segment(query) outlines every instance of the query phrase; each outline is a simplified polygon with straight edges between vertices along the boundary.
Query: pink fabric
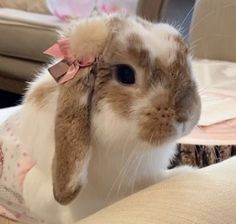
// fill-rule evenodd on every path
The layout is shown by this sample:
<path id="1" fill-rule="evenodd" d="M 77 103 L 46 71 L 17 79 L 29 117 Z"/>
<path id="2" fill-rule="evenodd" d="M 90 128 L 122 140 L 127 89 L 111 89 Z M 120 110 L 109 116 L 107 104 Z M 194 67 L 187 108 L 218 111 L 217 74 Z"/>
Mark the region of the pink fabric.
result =
<path id="1" fill-rule="evenodd" d="M 95 9 L 95 7 L 98 12 L 102 13 L 106 13 L 108 14 L 116 12 L 123 10 L 122 6 L 121 6 L 119 1 L 115 1 L 111 2 L 107 1 L 85 0 L 66 0 L 68 1 L 62 0 L 47 0 L 47 4 L 50 11 L 61 20 L 68 20 L 72 18 L 85 17 L 86 17 L 90 16 Z"/>
<path id="2" fill-rule="evenodd" d="M 17 219 L 15 215 L 2 206 L 0 204 L 0 215 L 5 217 L 14 221 L 17 221 Z"/>
<path id="3" fill-rule="evenodd" d="M 189 144 L 216 145 L 236 145 L 236 131 L 235 133 L 236 127 L 236 119 L 233 119 L 225 121 L 219 123 L 207 126 L 196 126 L 189 135 L 179 140 L 180 143 L 185 144 Z"/>
<path id="4" fill-rule="evenodd" d="M 47 0 L 47 4 L 50 11 L 60 19 L 62 20 L 66 20 L 71 18 L 82 17 L 86 17 L 90 15 L 95 6 L 95 1 L 93 0 L 66 0 L 68 1 L 62 0 Z"/>
<path id="5" fill-rule="evenodd" d="M 111 4 L 102 4 L 100 7 L 101 11 L 102 11 L 108 14 L 115 13 L 120 11 L 120 8 L 116 5 L 109 3 Z"/>
<path id="6" fill-rule="evenodd" d="M 22 186 L 25 176 L 30 169 L 35 165 L 35 162 L 31 159 L 20 140 L 17 134 L 17 130 L 19 126 L 19 121 L 17 117 L 12 117 L 11 119 L 6 121 L 4 126 L 1 131 L 0 159 L 0 163 L 1 177 L 1 182 L 4 186 L 8 186 L 12 190 L 18 193 L 22 193 Z"/>
<path id="7" fill-rule="evenodd" d="M 26 175 L 31 169 L 35 164 L 35 163 L 27 153 L 23 152 L 17 163 L 16 177 L 20 187 L 21 187 L 21 191 L 23 188 L 23 183 Z"/>
<path id="8" fill-rule="evenodd" d="M 8 118 L 4 123 L 0 124 L 0 177 L 0 215 L 4 216 L 11 219 L 19 221 L 23 223 L 39 223 L 44 220 L 38 220 L 30 214 L 30 211 L 26 207 L 22 196 L 23 184 L 25 178 L 27 174 L 35 164 L 35 163 L 29 155 L 26 149 L 19 136 L 20 130 L 20 113 L 16 113 Z"/>
<path id="9" fill-rule="evenodd" d="M 60 61 L 49 68 L 49 71 L 55 80 L 61 84 L 73 79 L 80 69 L 81 68 L 87 67 L 92 65 L 93 64 L 95 60 L 94 56 L 85 56 L 77 59 L 72 53 L 69 45 L 69 41 L 68 38 L 65 38 L 60 40 L 44 52 L 44 53 L 54 57 L 62 60 Z"/>

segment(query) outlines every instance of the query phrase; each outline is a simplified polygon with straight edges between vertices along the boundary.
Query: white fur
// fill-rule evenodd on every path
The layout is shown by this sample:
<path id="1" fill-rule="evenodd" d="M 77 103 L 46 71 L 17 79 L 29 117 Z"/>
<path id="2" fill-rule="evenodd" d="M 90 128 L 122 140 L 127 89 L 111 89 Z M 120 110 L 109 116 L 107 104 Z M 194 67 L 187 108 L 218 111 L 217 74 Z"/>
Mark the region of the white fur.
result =
<path id="1" fill-rule="evenodd" d="M 56 111 L 56 103 L 58 95 L 58 91 L 53 92 L 51 96 L 48 96 L 49 101 L 45 105 L 44 107 L 38 107 L 33 104 L 35 103 L 24 103 L 22 107 L 22 117 L 21 138 L 27 149 L 32 157 L 37 163 L 41 170 L 45 172 L 48 172 L 48 167 L 51 166 L 52 161 L 54 153 L 53 149 L 55 148 L 54 135 L 54 122 Z M 40 76 L 32 83 L 27 94 L 30 95 L 32 91 L 46 81 L 53 79 L 49 74 L 47 70 L 44 70 Z M 51 173 L 46 173 L 50 175 Z"/>

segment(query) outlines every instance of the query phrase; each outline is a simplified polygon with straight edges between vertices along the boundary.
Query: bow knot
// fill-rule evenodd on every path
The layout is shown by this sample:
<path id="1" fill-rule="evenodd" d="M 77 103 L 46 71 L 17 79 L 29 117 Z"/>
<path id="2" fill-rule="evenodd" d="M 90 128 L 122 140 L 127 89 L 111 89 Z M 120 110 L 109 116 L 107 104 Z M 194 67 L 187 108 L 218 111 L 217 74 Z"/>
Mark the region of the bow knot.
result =
<path id="1" fill-rule="evenodd" d="M 73 79 L 80 69 L 86 67 L 90 66 L 94 63 L 95 59 L 95 57 L 91 56 L 85 56 L 80 58 L 76 58 L 71 51 L 68 38 L 65 38 L 60 40 L 55 44 L 45 51 L 44 53 L 54 57 L 57 58 L 61 59 L 59 62 L 53 65 L 48 69 L 50 73 L 56 81 L 60 83 L 64 83 L 72 79 Z"/>

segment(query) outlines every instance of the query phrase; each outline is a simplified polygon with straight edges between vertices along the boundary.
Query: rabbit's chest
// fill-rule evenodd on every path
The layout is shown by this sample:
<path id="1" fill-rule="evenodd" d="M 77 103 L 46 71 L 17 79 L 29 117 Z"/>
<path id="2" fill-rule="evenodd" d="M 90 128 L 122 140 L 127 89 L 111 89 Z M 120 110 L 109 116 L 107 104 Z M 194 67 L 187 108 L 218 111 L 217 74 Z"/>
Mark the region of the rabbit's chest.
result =
<path id="1" fill-rule="evenodd" d="M 97 197 L 98 201 L 102 201 L 105 203 L 110 204 L 125 197 L 138 191 L 158 181 L 162 171 L 167 167 L 168 163 L 159 161 L 160 158 L 159 153 L 145 155 L 143 154 L 130 154 L 125 157 L 117 155 L 109 158 L 107 154 L 103 157 L 100 155 L 98 159 L 95 154 L 91 161 L 89 169 L 88 183 L 85 189 L 88 189 L 87 197 Z"/>
<path id="2" fill-rule="evenodd" d="M 175 145 L 170 145 L 170 146 L 151 151 L 144 154 L 136 153 L 133 151 L 124 155 L 120 152 L 114 153 L 114 147 L 113 150 L 100 149 L 94 150 L 90 163 L 88 173 L 88 182 L 82 191 L 77 197 L 76 202 L 75 214 L 81 218 L 93 213 L 115 202 L 147 187 L 161 180 L 163 170 L 165 170 L 169 163 L 169 159 L 173 156 L 175 149 Z"/>

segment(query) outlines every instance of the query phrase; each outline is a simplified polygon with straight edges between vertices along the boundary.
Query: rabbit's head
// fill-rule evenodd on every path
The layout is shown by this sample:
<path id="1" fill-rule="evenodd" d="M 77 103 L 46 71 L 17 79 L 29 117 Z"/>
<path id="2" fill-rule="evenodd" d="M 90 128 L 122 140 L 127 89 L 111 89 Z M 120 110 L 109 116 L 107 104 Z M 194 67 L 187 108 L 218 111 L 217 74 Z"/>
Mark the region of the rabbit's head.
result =
<path id="1" fill-rule="evenodd" d="M 86 181 L 87 170 L 91 154 L 98 146 L 102 148 L 123 148 L 125 144 L 135 148 L 137 145 L 137 150 L 150 150 L 177 139 L 190 132 L 199 119 L 200 109 L 200 102 L 195 81 L 191 69 L 191 63 L 187 48 L 178 31 L 167 24 L 153 24 L 136 17 L 120 16 L 116 15 L 92 18 L 81 21 L 73 26 L 65 35 L 69 40 L 71 51 L 76 58 L 91 56 L 95 58 L 94 63 L 79 70 L 74 78 L 62 84 L 57 84 L 58 96 L 55 124 L 55 153 L 53 165 L 53 183 L 55 199 L 62 204 L 70 202 L 77 194 Z"/>

